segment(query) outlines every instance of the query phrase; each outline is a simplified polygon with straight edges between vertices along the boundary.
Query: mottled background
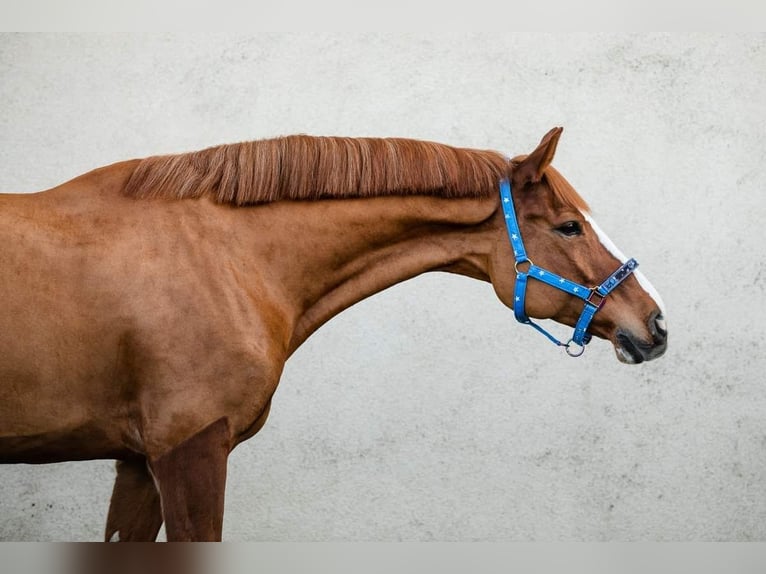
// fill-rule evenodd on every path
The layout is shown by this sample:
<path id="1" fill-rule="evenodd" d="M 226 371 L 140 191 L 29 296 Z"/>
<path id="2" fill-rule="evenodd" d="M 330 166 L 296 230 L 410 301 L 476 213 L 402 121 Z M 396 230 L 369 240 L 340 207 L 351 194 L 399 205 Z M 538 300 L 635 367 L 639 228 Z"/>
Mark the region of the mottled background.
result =
<path id="1" fill-rule="evenodd" d="M 572 361 L 532 330 L 518 325 L 487 284 L 445 274 L 424 275 L 365 300 L 322 327 L 289 361 L 265 429 L 230 456 L 224 539 L 245 541 L 766 541 L 766 387 L 764 383 L 765 287 L 766 35 L 658 34 L 353 35 L 0 35 L 0 191 L 29 192 L 45 189 L 98 166 L 133 157 L 192 150 L 215 144 L 289 134 L 413 137 L 516 154 L 530 151 L 551 126 L 565 126 L 555 163 L 590 203 L 596 218 L 626 254 L 636 257 L 669 306 L 670 348 L 662 360 L 639 366 L 619 365 L 609 344 L 596 340 L 581 359 Z M 110 460 L 37 466 L 0 466 L 0 541 L 100 540 L 115 471 Z"/>

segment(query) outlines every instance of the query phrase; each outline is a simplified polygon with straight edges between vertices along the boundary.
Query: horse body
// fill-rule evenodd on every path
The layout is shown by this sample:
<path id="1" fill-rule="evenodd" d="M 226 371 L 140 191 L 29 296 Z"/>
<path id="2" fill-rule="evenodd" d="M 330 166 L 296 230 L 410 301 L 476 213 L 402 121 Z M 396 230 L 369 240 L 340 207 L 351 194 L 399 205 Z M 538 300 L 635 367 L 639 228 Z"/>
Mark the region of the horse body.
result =
<path id="1" fill-rule="evenodd" d="M 131 451 L 146 453 L 163 449 L 164 433 L 163 425 L 178 427 L 176 433 L 187 433 L 199 421 L 169 422 L 181 411 L 192 413 L 225 410 L 225 405 L 244 398 L 227 396 L 228 376 L 257 376 L 254 366 L 239 373 L 228 373 L 226 367 L 232 357 L 262 354 L 272 337 L 263 336 L 264 327 L 258 319 L 258 310 L 249 310 L 243 294 L 232 288 L 226 273 L 226 257 L 211 257 L 220 234 L 212 218 L 206 218 L 200 207 L 181 201 L 152 207 L 120 196 L 120 165 L 41 194 L 4 199 L 0 213 L 4 221 L 2 267 L 15 271 L 0 278 L 0 292 L 5 308 L 0 317 L 0 379 L 2 383 L 0 458 L 45 463 L 58 459 L 111 457 Z M 82 435 L 80 442 L 65 438 Z M 18 289 L 19 285 L 35 285 L 29 289 Z M 215 394 L 209 379 L 215 377 Z"/>
<path id="2" fill-rule="evenodd" d="M 203 194 L 184 200 L 167 197 L 140 200 L 124 192 L 141 163 L 137 160 L 101 168 L 44 193 L 0 196 L 0 269 L 0 302 L 0 462 L 50 462 L 102 458 L 119 459 L 105 538 L 152 541 L 164 520 L 169 540 L 221 539 L 226 458 L 231 449 L 263 427 L 286 359 L 320 326 L 347 307 L 390 286 L 430 270 L 450 271 L 492 282 L 500 299 L 512 307 L 514 266 L 496 195 L 457 198 L 420 194 L 338 198 L 319 201 L 271 201 L 240 208 Z M 592 325 L 593 334 L 616 341 L 622 307 L 640 308 L 630 320 L 650 359 L 661 354 L 665 344 L 652 329 L 657 307 L 635 283 L 619 289 L 616 304 Z M 529 314 L 575 324 L 577 305 L 543 286 L 531 289 L 526 302 Z M 522 188 L 532 163 L 532 183 L 537 185 L 552 157 L 558 134 L 520 163 L 514 174 Z M 532 242 L 545 233 L 533 225 L 544 216 L 539 203 L 520 204 Z M 579 269 L 584 281 L 603 273 L 615 258 L 609 255 Z M 549 249 L 537 255 L 556 266 L 558 251 Z M 547 197 L 547 210 L 560 215 L 555 200 Z"/>
<path id="3" fill-rule="evenodd" d="M 0 284 L 7 311 L 0 318 L 0 379 L 3 383 L 0 409 L 0 461 L 46 463 L 67 460 L 110 458 L 131 461 L 159 460 L 162 455 L 215 422 L 225 420 L 226 451 L 255 433 L 262 425 L 286 358 L 313 332 L 334 315 L 368 295 L 430 269 L 459 265 L 466 238 L 458 231 L 495 210 L 490 200 L 448 200 L 422 197 L 269 204 L 249 209 L 234 209 L 203 199 L 188 201 L 136 201 L 121 195 L 125 174 L 132 166 L 119 164 L 40 194 L 4 197 L 2 207 L 3 229 L 15 230 L 4 239 L 3 268 L 16 270 Z M 117 467 L 148 487 L 150 476 L 125 463 Z M 18 284 L 41 286 L 19 291 Z M 135 510 L 128 504 L 123 513 Z"/>

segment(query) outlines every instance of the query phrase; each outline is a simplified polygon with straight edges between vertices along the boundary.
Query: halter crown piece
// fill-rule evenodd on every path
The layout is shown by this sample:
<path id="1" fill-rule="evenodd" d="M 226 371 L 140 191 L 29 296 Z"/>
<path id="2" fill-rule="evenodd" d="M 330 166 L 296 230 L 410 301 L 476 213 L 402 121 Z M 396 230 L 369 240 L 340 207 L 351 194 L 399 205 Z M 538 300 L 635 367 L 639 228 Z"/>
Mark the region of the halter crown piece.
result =
<path id="1" fill-rule="evenodd" d="M 512 247 L 514 252 L 516 277 L 514 299 L 514 313 L 518 322 L 532 326 L 543 334 L 556 345 L 563 346 L 569 356 L 578 357 L 582 355 L 587 344 L 591 339 L 591 334 L 587 332 L 588 326 L 608 295 L 638 267 L 638 262 L 632 258 L 625 262 L 603 282 L 599 286 L 590 288 L 564 278 L 550 271 L 535 265 L 529 258 L 524 247 L 511 193 L 510 183 L 506 178 L 500 181 L 501 204 L 505 215 L 505 222 Z M 525 313 L 525 297 L 528 278 L 540 281 L 583 300 L 585 304 L 574 329 L 573 336 L 564 344 L 542 327 L 531 320 Z M 523 263 L 529 265 L 525 271 L 520 268 Z"/>

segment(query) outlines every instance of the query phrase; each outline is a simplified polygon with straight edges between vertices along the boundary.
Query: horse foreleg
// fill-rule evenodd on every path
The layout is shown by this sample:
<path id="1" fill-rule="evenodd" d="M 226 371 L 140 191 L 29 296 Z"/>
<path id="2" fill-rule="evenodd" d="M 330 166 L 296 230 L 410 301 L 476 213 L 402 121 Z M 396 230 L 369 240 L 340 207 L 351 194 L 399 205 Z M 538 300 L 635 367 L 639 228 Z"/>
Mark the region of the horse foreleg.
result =
<path id="1" fill-rule="evenodd" d="M 222 533 L 227 458 L 230 450 L 229 429 L 227 419 L 223 417 L 154 460 L 150 460 L 150 467 L 159 489 L 163 516 L 168 541 L 220 541 Z"/>
<path id="2" fill-rule="evenodd" d="M 154 541 L 163 522 L 160 504 L 160 498 L 148 469 L 146 459 L 142 459 L 116 461 L 117 474 L 110 503 L 105 534 L 105 539 L 108 543 L 116 536 L 116 541 Z"/>

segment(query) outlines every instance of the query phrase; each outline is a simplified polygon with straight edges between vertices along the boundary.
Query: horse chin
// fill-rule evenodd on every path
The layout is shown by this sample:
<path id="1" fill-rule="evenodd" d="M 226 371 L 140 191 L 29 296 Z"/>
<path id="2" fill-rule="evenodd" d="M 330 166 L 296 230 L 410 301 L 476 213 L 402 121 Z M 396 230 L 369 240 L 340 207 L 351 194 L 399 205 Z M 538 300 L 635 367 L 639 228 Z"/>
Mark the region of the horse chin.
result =
<path id="1" fill-rule="evenodd" d="M 614 347 L 617 358 L 621 363 L 628 364 L 638 364 L 644 361 L 643 357 L 628 350 L 624 347 L 618 344 Z"/>

